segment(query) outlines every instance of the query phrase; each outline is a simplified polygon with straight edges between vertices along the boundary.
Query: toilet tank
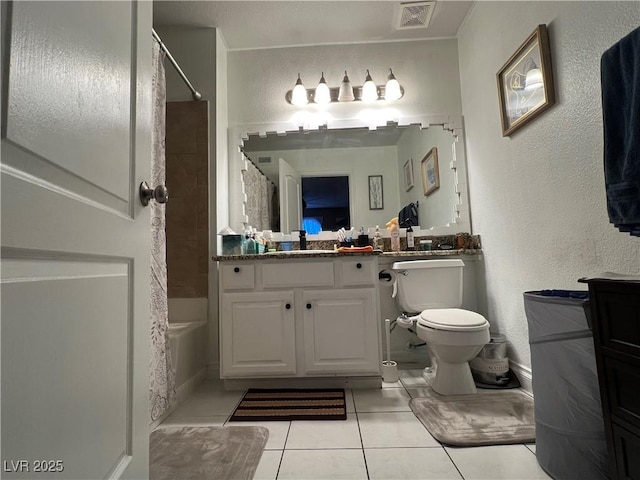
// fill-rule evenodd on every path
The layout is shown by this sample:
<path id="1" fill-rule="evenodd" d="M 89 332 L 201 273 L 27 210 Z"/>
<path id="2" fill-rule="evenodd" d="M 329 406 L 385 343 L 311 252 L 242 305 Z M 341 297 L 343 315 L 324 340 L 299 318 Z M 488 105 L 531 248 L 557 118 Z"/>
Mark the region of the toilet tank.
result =
<path id="1" fill-rule="evenodd" d="M 393 262 L 392 269 L 397 275 L 397 285 L 396 300 L 401 310 L 408 313 L 417 313 L 426 309 L 443 308 L 461 308 L 463 296 L 463 271 L 464 263 L 459 259 L 439 259 L 437 260 L 424 260 Z"/>

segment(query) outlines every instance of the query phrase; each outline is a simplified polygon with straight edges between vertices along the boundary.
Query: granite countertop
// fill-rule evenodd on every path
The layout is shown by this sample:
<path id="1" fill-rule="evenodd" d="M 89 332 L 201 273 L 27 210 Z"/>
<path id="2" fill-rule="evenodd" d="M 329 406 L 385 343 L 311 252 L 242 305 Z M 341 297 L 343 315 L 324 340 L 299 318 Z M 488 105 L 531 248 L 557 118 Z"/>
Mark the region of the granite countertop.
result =
<path id="1" fill-rule="evenodd" d="M 263 260 L 278 259 L 296 259 L 313 258 L 336 257 L 365 256 L 404 257 L 436 257 L 466 255 L 477 255 L 481 253 L 480 249 L 456 249 L 452 250 L 411 251 L 391 252 L 384 252 L 380 251 L 366 252 L 337 252 L 329 251 L 323 252 L 315 251 L 307 253 L 302 253 L 306 251 L 278 252 L 264 254 L 219 255 L 211 257 L 215 261 Z"/>

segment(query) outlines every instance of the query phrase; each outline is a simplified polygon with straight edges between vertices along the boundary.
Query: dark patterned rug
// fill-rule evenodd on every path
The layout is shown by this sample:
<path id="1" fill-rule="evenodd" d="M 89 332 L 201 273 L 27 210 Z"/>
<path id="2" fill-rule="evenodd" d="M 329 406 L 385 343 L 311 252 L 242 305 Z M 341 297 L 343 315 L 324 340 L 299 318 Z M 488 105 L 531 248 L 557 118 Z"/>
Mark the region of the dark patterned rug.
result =
<path id="1" fill-rule="evenodd" d="M 426 397 L 411 398 L 409 404 L 410 408 L 434 438 L 445 444 L 456 446 L 470 446 L 525 443 L 534 443 L 535 437 L 534 403 L 532 397 L 519 390 L 499 391 L 495 390 L 480 392 L 475 395 L 462 395 L 442 396 L 430 389 L 425 389 Z"/>
<path id="2" fill-rule="evenodd" d="M 229 421 L 239 422 L 244 421 L 273 421 L 296 420 L 347 420 L 346 412 L 345 393 L 344 389 L 249 389 L 237 407 Z"/>
<path id="3" fill-rule="evenodd" d="M 265 427 L 243 426 L 231 427 L 161 427 L 151 433 L 150 437 L 149 454 L 150 471 L 149 478 L 156 480 L 196 479 L 235 480 L 248 480 L 253 479 L 270 432 Z"/>

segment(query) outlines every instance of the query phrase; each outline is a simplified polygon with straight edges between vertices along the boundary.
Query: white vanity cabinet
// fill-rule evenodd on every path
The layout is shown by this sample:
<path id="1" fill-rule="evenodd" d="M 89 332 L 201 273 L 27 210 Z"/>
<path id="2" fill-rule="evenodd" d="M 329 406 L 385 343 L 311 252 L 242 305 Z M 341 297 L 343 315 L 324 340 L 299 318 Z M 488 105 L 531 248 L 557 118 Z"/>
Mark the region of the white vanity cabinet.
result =
<path id="1" fill-rule="evenodd" d="M 363 376 L 378 376 L 380 368 L 380 325 L 377 286 L 377 258 L 372 256 L 331 257 L 226 261 L 220 263 L 220 332 L 221 378 L 233 378 Z"/>
<path id="2" fill-rule="evenodd" d="M 353 373 L 378 373 L 380 362 L 378 352 L 378 326 L 377 315 L 375 290 L 371 288 L 328 290 L 302 290 L 302 302 L 304 306 L 303 320 L 304 348 L 304 365 L 306 374 L 328 374 L 348 372 Z"/>
<path id="3" fill-rule="evenodd" d="M 296 374 L 296 352 L 295 321 L 293 308 L 294 300 L 293 292 L 253 292 L 251 293 L 225 293 L 222 297 L 222 307 L 224 326 L 221 330 L 220 350 L 222 354 L 224 373 L 233 376 L 245 376 L 278 374 L 291 375 Z"/>

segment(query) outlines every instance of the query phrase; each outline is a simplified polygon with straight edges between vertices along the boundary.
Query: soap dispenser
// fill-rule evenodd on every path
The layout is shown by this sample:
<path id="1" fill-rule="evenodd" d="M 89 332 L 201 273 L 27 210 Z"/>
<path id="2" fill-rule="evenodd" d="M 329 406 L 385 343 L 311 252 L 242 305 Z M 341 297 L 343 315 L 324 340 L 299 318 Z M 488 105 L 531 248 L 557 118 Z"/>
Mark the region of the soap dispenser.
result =
<path id="1" fill-rule="evenodd" d="M 245 233 L 246 241 L 246 249 L 245 253 L 248 254 L 256 254 L 257 252 L 257 247 L 254 235 L 251 229 L 250 229 Z"/>
<path id="2" fill-rule="evenodd" d="M 307 250 L 307 246 L 306 231 L 304 230 L 300 230 L 300 239 L 299 237 L 300 243 L 300 249 L 303 250 Z"/>
<path id="3" fill-rule="evenodd" d="M 304 230 L 298 230 L 299 234 L 299 249 L 302 250 L 307 250 L 307 246 L 306 231 Z"/>

